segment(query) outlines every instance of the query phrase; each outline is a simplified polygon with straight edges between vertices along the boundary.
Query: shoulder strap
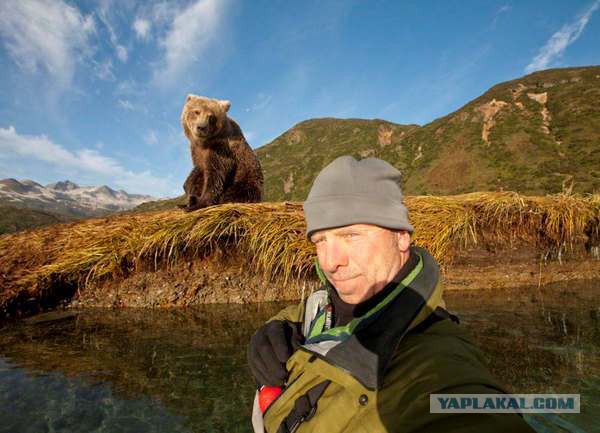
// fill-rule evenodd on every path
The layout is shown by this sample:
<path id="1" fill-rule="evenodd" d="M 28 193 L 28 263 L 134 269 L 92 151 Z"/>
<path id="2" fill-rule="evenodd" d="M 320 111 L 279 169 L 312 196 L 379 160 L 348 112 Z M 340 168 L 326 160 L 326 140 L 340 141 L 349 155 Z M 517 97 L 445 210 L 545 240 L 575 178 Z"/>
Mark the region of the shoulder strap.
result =
<path id="1" fill-rule="evenodd" d="M 302 334 L 307 337 L 310 330 L 310 326 L 320 310 L 327 304 L 328 300 L 328 295 L 327 290 L 317 290 L 310 295 L 306 301 L 305 308 L 304 317 L 302 325 Z"/>
<path id="2" fill-rule="evenodd" d="M 316 411 L 318 401 L 331 381 L 327 380 L 318 384 L 309 390 L 295 401 L 293 408 L 280 425 L 276 433 L 291 433 L 295 432 L 302 422 L 306 421 L 312 418 Z"/>

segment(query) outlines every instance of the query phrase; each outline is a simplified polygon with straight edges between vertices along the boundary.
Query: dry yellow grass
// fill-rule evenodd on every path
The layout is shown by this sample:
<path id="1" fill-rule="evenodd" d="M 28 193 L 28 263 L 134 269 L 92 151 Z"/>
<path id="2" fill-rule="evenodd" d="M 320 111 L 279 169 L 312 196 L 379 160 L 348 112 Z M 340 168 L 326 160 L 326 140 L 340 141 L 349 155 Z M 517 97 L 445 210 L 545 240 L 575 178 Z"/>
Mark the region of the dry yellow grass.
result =
<path id="1" fill-rule="evenodd" d="M 311 272 L 314 258 L 314 247 L 304 238 L 305 224 L 300 203 L 261 203 L 257 204 L 226 204 L 187 214 L 177 210 L 172 210 L 120 216 L 61 225 L 0 237 L 0 282 L 2 286 L 0 305 L 26 287 L 44 291 L 53 281 L 71 282 L 81 288 L 102 279 L 119 277 L 135 271 L 142 265 L 155 267 L 174 264 L 183 257 L 207 257 L 217 250 L 234 254 L 246 260 L 248 269 L 272 278 L 304 278 Z M 600 215 L 600 195 L 552 195 L 541 197 L 529 197 L 510 192 L 496 193 L 481 192 L 455 196 L 419 196 L 406 198 L 411 220 L 415 226 L 414 241 L 431 252 L 442 265 L 449 264 L 458 249 L 484 242 L 496 246 L 523 242 L 539 249 L 540 253 L 568 248 L 586 242 L 585 232 L 597 234 Z"/>

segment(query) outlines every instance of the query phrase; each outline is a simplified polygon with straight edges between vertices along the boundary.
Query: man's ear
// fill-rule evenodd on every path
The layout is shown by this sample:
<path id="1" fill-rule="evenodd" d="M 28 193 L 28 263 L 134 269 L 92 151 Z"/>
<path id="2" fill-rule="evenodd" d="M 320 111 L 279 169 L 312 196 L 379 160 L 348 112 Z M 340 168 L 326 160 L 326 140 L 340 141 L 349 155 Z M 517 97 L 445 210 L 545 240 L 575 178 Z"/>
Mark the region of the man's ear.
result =
<path id="1" fill-rule="evenodd" d="M 410 233 L 407 231 L 401 230 L 396 232 L 397 242 L 398 247 L 402 252 L 408 251 L 409 247 L 410 247 L 411 239 Z"/>

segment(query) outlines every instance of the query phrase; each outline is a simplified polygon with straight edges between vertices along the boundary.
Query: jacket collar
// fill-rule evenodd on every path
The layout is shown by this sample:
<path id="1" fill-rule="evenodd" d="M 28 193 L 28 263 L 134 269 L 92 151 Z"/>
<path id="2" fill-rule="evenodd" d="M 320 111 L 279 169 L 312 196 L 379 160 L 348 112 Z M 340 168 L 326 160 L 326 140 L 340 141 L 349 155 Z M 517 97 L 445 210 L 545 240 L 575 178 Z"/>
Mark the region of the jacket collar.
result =
<path id="1" fill-rule="evenodd" d="M 441 303 L 442 287 L 439 283 L 439 267 L 433 257 L 426 250 L 416 247 L 411 247 L 411 252 L 419 256 L 419 263 L 411 273 L 383 300 L 364 315 L 353 320 L 345 326 L 314 333 L 314 326 L 318 326 L 318 320 L 323 320 L 323 311 L 316 319 L 304 349 L 315 353 L 330 363 L 347 371 L 366 387 L 370 389 L 377 389 L 383 382 L 383 377 L 392 357 L 404 335 L 433 312 Z M 324 278 L 323 273 L 317 268 L 320 277 Z"/>

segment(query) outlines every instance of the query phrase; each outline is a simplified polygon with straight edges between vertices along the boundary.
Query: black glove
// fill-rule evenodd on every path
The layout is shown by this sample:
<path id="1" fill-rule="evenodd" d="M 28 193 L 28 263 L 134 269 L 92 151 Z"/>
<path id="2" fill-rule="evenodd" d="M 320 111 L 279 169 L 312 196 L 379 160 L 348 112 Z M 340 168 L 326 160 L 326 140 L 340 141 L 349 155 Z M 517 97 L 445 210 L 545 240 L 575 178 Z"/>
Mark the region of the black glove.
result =
<path id="1" fill-rule="evenodd" d="M 303 341 L 303 338 L 298 328 L 298 324 L 286 321 L 275 320 L 267 323 L 258 329 L 252 337 L 250 343 L 248 350 L 248 360 L 251 371 L 259 385 L 278 386 L 283 386 L 287 377 L 286 362 Z"/>

